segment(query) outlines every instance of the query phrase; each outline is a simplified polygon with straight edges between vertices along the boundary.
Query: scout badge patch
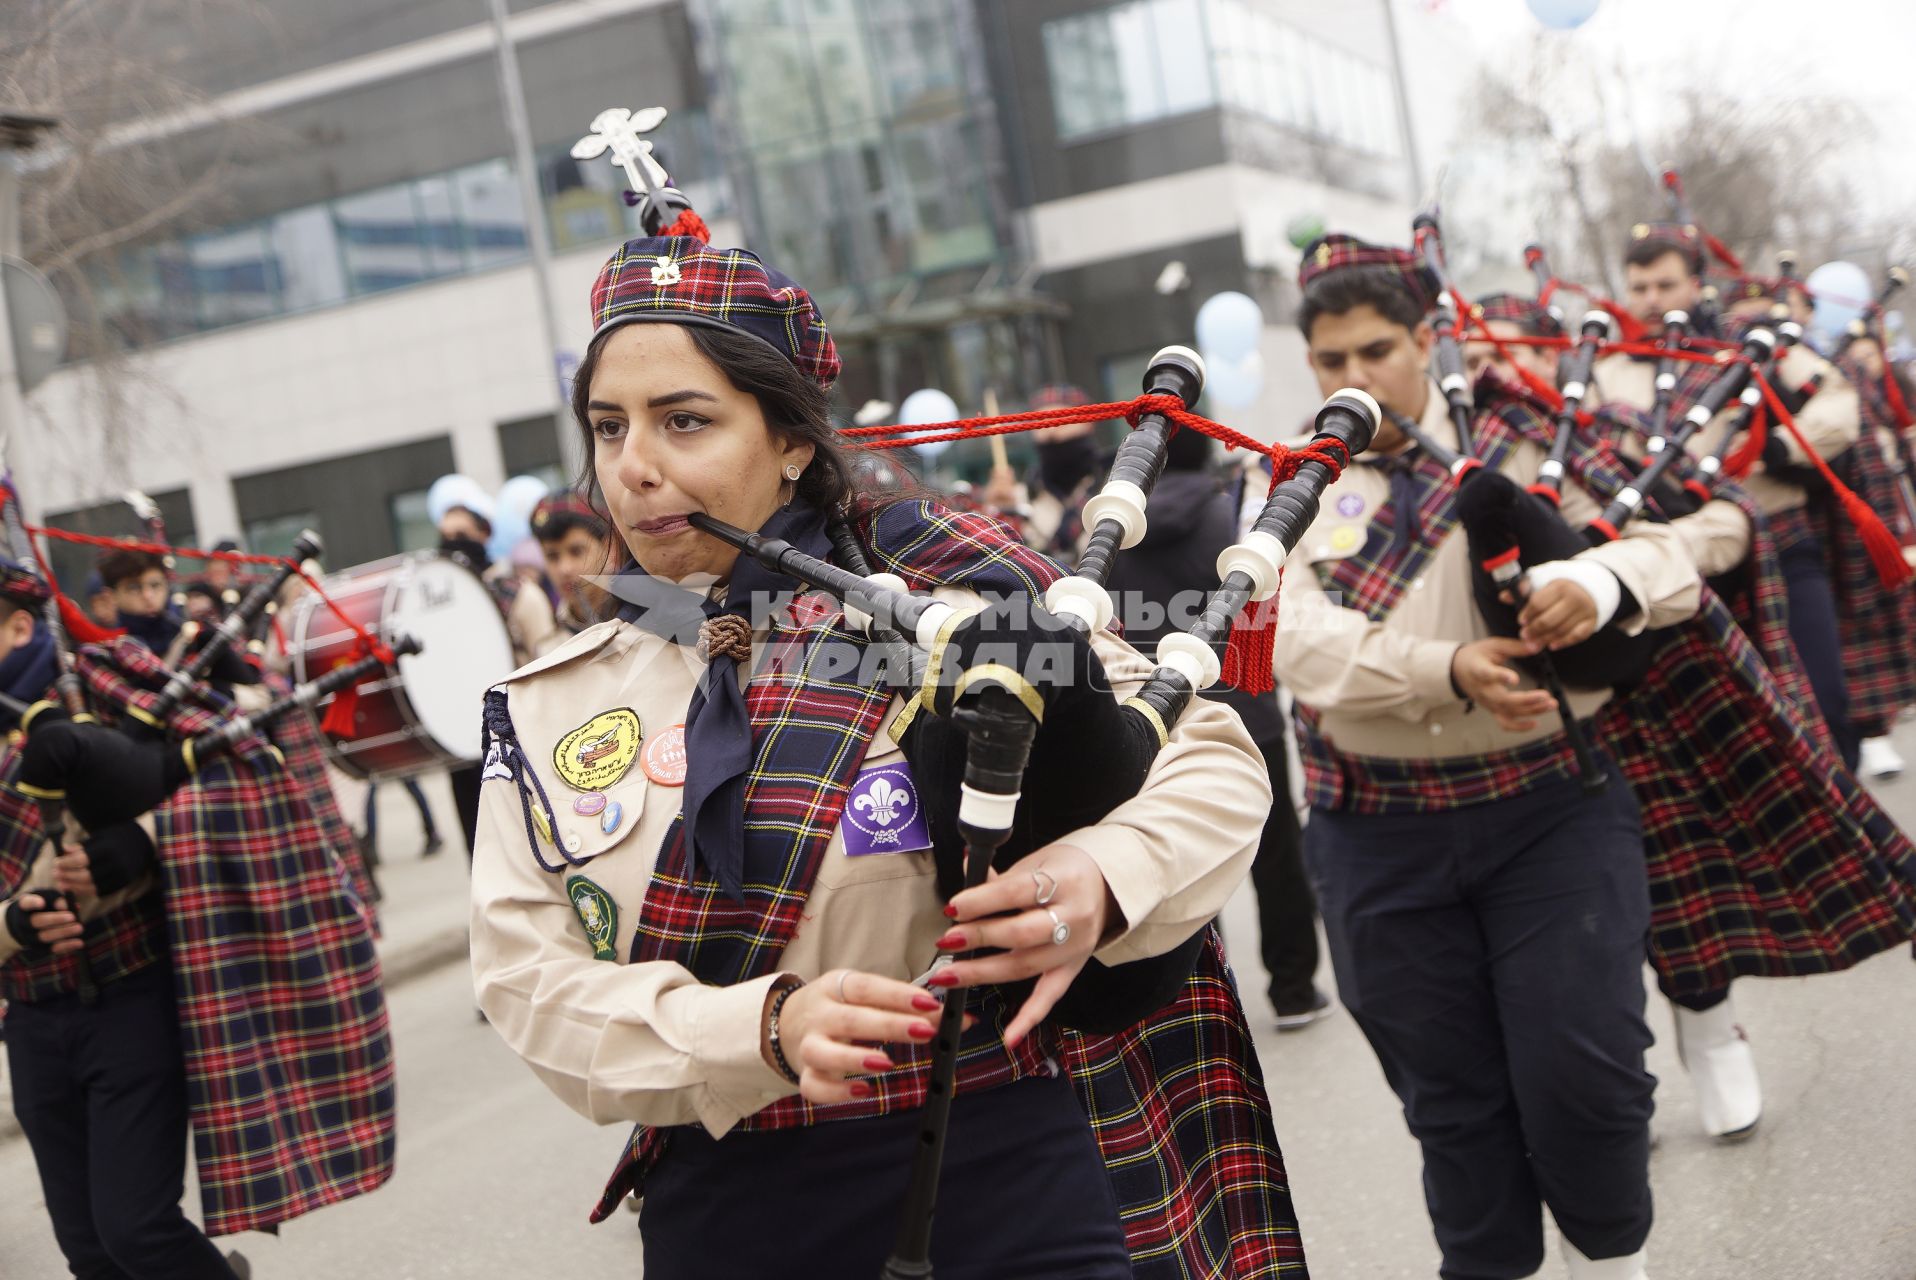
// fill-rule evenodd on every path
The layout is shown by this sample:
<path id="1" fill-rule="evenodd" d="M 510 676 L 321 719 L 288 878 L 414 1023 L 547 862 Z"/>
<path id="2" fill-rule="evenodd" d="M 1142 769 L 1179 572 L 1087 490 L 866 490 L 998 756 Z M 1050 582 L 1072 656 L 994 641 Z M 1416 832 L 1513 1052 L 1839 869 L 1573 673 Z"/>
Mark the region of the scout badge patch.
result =
<path id="1" fill-rule="evenodd" d="M 932 847 L 928 824 L 908 764 L 902 763 L 865 768 L 853 781 L 842 818 L 847 856 L 922 850 Z"/>
<path id="2" fill-rule="evenodd" d="M 616 952 L 613 943 L 617 927 L 617 908 L 610 896 L 600 886 L 584 876 L 574 876 L 566 882 L 568 896 L 592 946 L 595 959 L 616 960 Z"/>
<path id="3" fill-rule="evenodd" d="M 553 764 L 561 779 L 575 790 L 583 792 L 601 791 L 622 778 L 637 757 L 640 749 L 641 723 L 637 713 L 627 707 L 600 713 L 562 737 L 554 749 Z"/>

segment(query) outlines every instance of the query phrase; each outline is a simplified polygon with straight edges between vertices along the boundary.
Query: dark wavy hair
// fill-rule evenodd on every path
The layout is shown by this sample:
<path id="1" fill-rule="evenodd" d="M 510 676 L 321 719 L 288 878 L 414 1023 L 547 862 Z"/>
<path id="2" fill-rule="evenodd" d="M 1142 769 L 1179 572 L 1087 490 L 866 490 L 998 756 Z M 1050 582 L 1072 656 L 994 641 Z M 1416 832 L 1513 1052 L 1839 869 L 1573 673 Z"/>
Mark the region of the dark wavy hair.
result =
<path id="1" fill-rule="evenodd" d="M 1363 305 L 1369 305 L 1386 320 L 1414 331 L 1426 317 L 1428 308 L 1405 287 L 1403 276 L 1394 269 L 1378 266 L 1359 266 L 1328 272 L 1315 278 L 1304 290 L 1297 317 L 1298 326 L 1308 342 L 1316 320 L 1323 315 L 1343 315 Z"/>
<path id="2" fill-rule="evenodd" d="M 800 439 L 814 446 L 814 456 L 796 483 L 795 496 L 831 515 L 846 509 L 855 490 L 850 461 L 831 420 L 827 393 L 788 359 L 765 342 L 739 331 L 700 324 L 682 326 L 699 351 L 724 374 L 733 387 L 756 398 L 768 428 L 786 439 Z M 574 377 L 570 407 L 583 440 L 585 463 L 576 487 L 596 510 L 609 516 L 593 462 L 595 441 L 587 408 L 593 375 L 614 329 L 598 335 L 590 344 Z"/>

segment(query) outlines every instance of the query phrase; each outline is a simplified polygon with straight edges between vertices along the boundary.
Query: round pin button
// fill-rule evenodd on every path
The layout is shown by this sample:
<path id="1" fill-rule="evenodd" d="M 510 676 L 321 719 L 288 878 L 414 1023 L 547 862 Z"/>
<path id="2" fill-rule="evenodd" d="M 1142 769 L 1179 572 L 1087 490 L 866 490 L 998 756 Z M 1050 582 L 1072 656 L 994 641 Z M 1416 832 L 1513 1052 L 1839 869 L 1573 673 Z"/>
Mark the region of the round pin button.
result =
<path id="1" fill-rule="evenodd" d="M 611 834 L 617 830 L 622 820 L 623 814 L 623 807 L 618 801 L 612 801 L 607 804 L 601 818 L 601 828 L 604 833 Z"/>
<path id="2" fill-rule="evenodd" d="M 582 816 L 596 816 L 606 807 L 607 799 L 603 793 L 589 792 L 575 798 L 572 805 L 574 812 Z"/>
<path id="3" fill-rule="evenodd" d="M 641 752 L 640 764 L 647 777 L 658 784 L 669 786 L 683 786 L 687 773 L 684 724 L 677 724 L 657 733 L 647 741 Z"/>

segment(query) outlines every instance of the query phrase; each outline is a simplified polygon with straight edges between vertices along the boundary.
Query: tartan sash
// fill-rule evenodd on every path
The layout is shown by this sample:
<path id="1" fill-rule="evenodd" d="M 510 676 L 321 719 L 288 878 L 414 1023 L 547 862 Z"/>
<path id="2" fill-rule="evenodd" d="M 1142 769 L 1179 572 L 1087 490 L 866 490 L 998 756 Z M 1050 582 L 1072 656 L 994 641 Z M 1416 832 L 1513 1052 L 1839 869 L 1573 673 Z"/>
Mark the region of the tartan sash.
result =
<path id="1" fill-rule="evenodd" d="M 203 765 L 155 814 L 203 1215 L 209 1236 L 265 1228 L 381 1186 L 392 1172 L 395 1140 L 394 1068 L 386 1009 L 368 911 L 327 841 L 300 786 L 256 736 Z M 157 658 L 135 641 L 82 648 L 78 661 L 96 706 L 111 714 L 133 705 L 150 706 L 166 675 Z M 173 713 L 168 729 L 188 735 L 211 727 L 226 708 L 195 694 Z"/>
<path id="2" fill-rule="evenodd" d="M 1248 1024 L 1214 929 L 1195 973 L 1178 998 L 1148 1021 L 1115 1036 L 1091 1037 L 1047 1027 L 1007 1054 L 1001 1036 L 1010 1013 L 996 990 L 973 996 L 981 1016 L 960 1053 L 959 1092 L 988 1089 L 1062 1064 L 1086 1108 L 1114 1187 L 1138 1277 L 1154 1280 L 1303 1276 L 1302 1246 Z M 677 959 L 707 981 L 743 981 L 775 970 L 842 810 L 848 786 L 891 695 L 834 680 L 824 656 L 830 644 L 863 642 L 845 630 L 837 602 L 810 595 L 794 601 L 748 690 L 747 705 L 754 726 L 755 763 L 747 789 L 747 838 L 783 839 L 794 847 L 782 861 L 784 881 L 776 886 L 746 885 L 745 905 L 757 911 L 726 919 L 714 914 L 728 905 L 714 883 L 686 878 L 676 820 L 647 891 L 632 959 Z M 997 520 L 906 500 L 862 515 L 856 529 L 877 570 L 895 572 L 916 590 L 953 586 L 1041 595 L 1062 572 L 1055 563 L 1020 543 Z M 742 1122 L 754 1130 L 851 1119 L 922 1104 L 929 1053 L 915 1047 L 869 1099 L 826 1108 L 787 1098 Z M 669 1131 L 636 1125 L 590 1218 L 602 1222 L 629 1193 L 638 1193 L 665 1148 Z M 709 942 L 695 935 L 723 919 L 744 937 Z M 812 722 L 825 714 L 835 719 L 828 733 Z M 700 966 L 737 976 L 716 979 Z"/>
<path id="3" fill-rule="evenodd" d="M 1348 558 L 1318 565 L 1319 577 L 1327 592 L 1342 593 L 1342 602 L 1365 613 L 1374 622 L 1383 622 L 1456 523 L 1455 486 L 1445 468 L 1419 450 L 1411 475 L 1417 502 L 1417 535 L 1405 543 L 1395 538 L 1396 497 L 1389 498 L 1373 511 L 1362 549 Z M 1485 467 L 1496 471 L 1516 446 L 1517 436 L 1507 431 L 1489 431 L 1474 442 Z"/>
<path id="4" fill-rule="evenodd" d="M 1295 713 L 1299 754 L 1304 767 L 1304 799 L 1313 809 L 1371 815 L 1431 812 L 1496 801 L 1520 795 L 1548 781 L 1576 776 L 1578 766 L 1566 735 L 1560 733 L 1507 750 L 1443 758 L 1391 758 L 1360 756 L 1339 751 L 1319 730 L 1317 713 L 1300 706 Z"/>

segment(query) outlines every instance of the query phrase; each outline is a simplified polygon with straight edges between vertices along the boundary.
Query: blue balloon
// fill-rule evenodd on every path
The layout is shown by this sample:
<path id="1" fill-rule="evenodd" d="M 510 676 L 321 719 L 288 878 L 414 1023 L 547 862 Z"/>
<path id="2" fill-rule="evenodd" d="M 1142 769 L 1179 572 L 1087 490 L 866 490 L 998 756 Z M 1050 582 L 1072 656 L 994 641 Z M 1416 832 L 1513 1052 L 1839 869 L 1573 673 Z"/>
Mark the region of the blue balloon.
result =
<path id="1" fill-rule="evenodd" d="M 1255 351 L 1238 360 L 1206 359 L 1205 397 L 1216 404 L 1231 409 L 1245 409 L 1256 402 L 1264 386 L 1264 363 L 1261 355 Z"/>
<path id="2" fill-rule="evenodd" d="M 1201 306 L 1195 318 L 1195 328 L 1199 349 L 1208 361 L 1215 357 L 1228 361 L 1239 360 L 1256 351 L 1263 330 L 1263 314 L 1257 302 L 1241 292 L 1225 291 L 1214 295 Z"/>
<path id="3" fill-rule="evenodd" d="M 1537 20 L 1545 26 L 1555 30 L 1572 30 L 1589 20 L 1599 7 L 1599 0 L 1527 0 L 1528 7 Z"/>
<path id="4" fill-rule="evenodd" d="M 1823 264 L 1810 273 L 1805 282 L 1814 303 L 1812 326 L 1816 333 L 1827 341 L 1839 339 L 1851 322 L 1860 317 L 1874 295 L 1869 277 L 1861 267 L 1849 262 L 1839 260 Z"/>
<path id="5" fill-rule="evenodd" d="M 959 409 L 952 397 L 937 388 L 925 388 L 913 392 L 905 398 L 899 408 L 898 421 L 901 426 L 918 426 L 951 422 L 959 417 Z M 913 448 L 926 459 L 934 458 L 950 446 L 953 441 L 928 441 L 914 444 Z"/>
<path id="6" fill-rule="evenodd" d="M 543 481 L 531 476 L 519 476 L 508 480 L 498 493 L 492 518 L 493 535 L 488 543 L 488 554 L 495 562 L 508 560 L 519 545 L 531 536 L 530 517 L 540 500 L 546 496 L 549 487 Z"/>

